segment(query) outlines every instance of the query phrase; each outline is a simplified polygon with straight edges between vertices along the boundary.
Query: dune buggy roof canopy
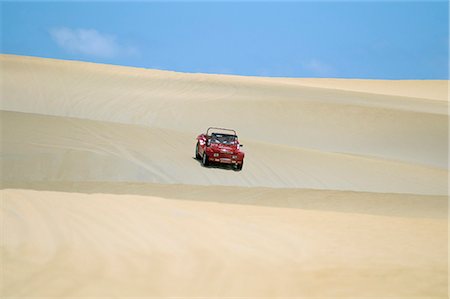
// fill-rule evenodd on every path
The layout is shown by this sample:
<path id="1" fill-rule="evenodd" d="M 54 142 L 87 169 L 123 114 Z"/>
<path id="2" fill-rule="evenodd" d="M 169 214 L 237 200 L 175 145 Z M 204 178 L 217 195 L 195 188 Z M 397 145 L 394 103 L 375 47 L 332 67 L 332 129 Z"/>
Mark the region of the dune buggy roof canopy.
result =
<path id="1" fill-rule="evenodd" d="M 206 135 L 210 136 L 210 131 L 214 131 L 218 130 L 221 131 L 225 131 L 223 132 L 216 132 L 219 133 L 230 134 L 230 132 L 234 133 L 231 135 L 237 136 L 236 131 L 231 129 L 222 128 L 214 127 L 209 127 L 207 130 Z"/>

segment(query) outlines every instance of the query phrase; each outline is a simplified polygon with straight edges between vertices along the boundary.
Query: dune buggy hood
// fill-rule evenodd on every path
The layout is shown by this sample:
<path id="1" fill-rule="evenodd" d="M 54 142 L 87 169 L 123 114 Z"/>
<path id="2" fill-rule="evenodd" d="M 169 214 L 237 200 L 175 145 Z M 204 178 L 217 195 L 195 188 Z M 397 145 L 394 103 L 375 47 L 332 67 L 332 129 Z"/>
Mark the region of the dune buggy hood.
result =
<path id="1" fill-rule="evenodd" d="M 215 144 L 211 144 L 210 148 L 214 150 L 221 151 L 236 152 L 240 151 L 239 150 L 237 146 L 238 145 L 233 145 Z"/>

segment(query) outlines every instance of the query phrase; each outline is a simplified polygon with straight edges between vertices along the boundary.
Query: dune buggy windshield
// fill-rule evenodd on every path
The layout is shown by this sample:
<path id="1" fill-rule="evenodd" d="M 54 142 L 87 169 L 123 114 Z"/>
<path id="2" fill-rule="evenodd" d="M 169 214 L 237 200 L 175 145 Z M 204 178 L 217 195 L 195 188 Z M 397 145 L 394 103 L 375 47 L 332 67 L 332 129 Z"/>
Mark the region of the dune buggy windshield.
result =
<path id="1" fill-rule="evenodd" d="M 236 143 L 237 136 L 234 135 L 224 134 L 213 133 L 211 136 L 211 143 L 222 144 L 231 145 Z"/>

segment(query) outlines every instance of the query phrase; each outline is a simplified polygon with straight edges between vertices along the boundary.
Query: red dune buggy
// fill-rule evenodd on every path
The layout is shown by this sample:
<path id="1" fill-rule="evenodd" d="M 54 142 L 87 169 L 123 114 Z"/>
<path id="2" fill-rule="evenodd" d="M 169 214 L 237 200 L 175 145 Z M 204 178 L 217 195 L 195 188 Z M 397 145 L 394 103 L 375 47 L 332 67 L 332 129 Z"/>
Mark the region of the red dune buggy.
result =
<path id="1" fill-rule="evenodd" d="M 240 144 L 235 130 L 213 127 L 209 127 L 205 134 L 202 134 L 197 137 L 197 142 L 195 150 L 195 155 L 196 159 L 201 160 L 203 166 L 207 166 L 211 163 L 218 163 L 232 165 L 235 170 L 242 170 L 245 154 L 240 149 L 243 145 Z"/>

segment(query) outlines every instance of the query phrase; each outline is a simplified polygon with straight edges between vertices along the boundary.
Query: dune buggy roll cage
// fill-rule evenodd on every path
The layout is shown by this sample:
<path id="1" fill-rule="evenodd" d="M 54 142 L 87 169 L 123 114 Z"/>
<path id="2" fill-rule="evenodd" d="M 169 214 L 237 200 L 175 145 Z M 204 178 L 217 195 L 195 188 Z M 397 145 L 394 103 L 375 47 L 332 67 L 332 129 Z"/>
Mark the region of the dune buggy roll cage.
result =
<path id="1" fill-rule="evenodd" d="M 206 132 L 206 135 L 209 136 L 209 131 L 212 130 L 221 130 L 231 132 L 233 132 L 233 135 L 236 136 L 237 136 L 236 131 L 231 129 L 222 128 L 214 127 L 209 127 Z"/>

